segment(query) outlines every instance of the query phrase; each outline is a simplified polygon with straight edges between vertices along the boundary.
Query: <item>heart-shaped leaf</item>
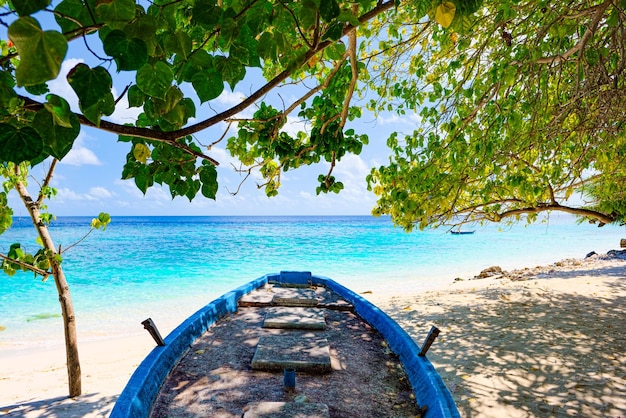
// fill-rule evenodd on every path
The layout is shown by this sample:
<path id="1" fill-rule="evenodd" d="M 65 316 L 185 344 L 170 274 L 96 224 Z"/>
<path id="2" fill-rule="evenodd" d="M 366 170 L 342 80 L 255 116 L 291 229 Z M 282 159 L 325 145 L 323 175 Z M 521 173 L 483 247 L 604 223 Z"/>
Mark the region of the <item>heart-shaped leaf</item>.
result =
<path id="1" fill-rule="evenodd" d="M 12 0 L 11 2 L 16 12 L 21 16 L 27 16 L 45 8 L 50 4 L 50 0 Z"/>
<path id="2" fill-rule="evenodd" d="M 132 85 L 128 91 L 128 99 L 129 107 L 140 107 L 145 103 L 146 96 L 136 85 Z"/>
<path id="3" fill-rule="evenodd" d="M 324 21 L 329 22 L 333 19 L 340 15 L 340 9 L 338 4 L 336 0 L 320 0 L 320 5 L 319 9 L 320 15 Z"/>
<path id="4" fill-rule="evenodd" d="M 133 155 L 137 161 L 142 162 L 140 163 L 146 164 L 147 160 L 150 156 L 151 154 L 150 150 L 148 146 L 142 143 L 136 143 L 133 147 Z"/>
<path id="5" fill-rule="evenodd" d="M 224 90 L 224 83 L 220 74 L 215 71 L 207 70 L 195 74 L 192 79 L 192 84 L 197 93 L 201 103 L 217 98 Z"/>
<path id="6" fill-rule="evenodd" d="M 174 76 L 172 71 L 168 65 L 158 60 L 154 65 L 146 64 L 137 71 L 137 85 L 141 90 L 144 93 L 149 96 L 164 99 L 173 81 Z"/>
<path id="7" fill-rule="evenodd" d="M 68 73 L 67 78 L 70 85 L 76 93 L 79 99 L 79 106 L 85 117 L 98 126 L 102 115 L 111 115 L 115 109 L 114 98 L 111 91 L 112 87 L 112 82 L 110 74 L 103 67 L 90 68 L 85 64 L 80 63 Z"/>
<path id="8" fill-rule="evenodd" d="M 50 94 L 46 96 L 47 101 L 44 106 L 51 114 L 53 118 L 54 124 L 67 128 L 71 128 L 70 116 L 73 115 L 68 102 L 63 98 L 54 94 Z"/>
<path id="9" fill-rule="evenodd" d="M 31 17 L 21 17 L 10 25 L 8 32 L 9 37 L 14 44 L 20 56 L 20 61 L 15 73 L 18 86 L 27 86 L 40 84 L 53 79 L 57 77 L 68 49 L 67 41 L 61 33 L 54 31 L 43 31 L 38 21 Z"/>
<path id="10" fill-rule="evenodd" d="M 67 117 L 70 127 L 64 127 L 56 124 L 54 115 L 45 108 L 35 114 L 32 125 L 40 134 L 44 142 L 44 158 L 50 155 L 60 160 L 64 158 L 71 149 L 80 131 L 80 123 L 77 116 L 72 113 Z"/>
<path id="11" fill-rule="evenodd" d="M 244 79 L 246 72 L 245 66 L 242 65 L 238 60 L 234 59 L 227 58 L 220 56 L 216 56 L 214 59 L 214 64 L 217 71 L 221 73 L 224 81 L 228 82 L 233 91 L 238 82 Z"/>
<path id="12" fill-rule="evenodd" d="M 143 40 L 136 38 L 131 38 L 127 37 L 126 33 L 120 30 L 112 30 L 106 37 L 103 42 L 103 46 L 105 53 L 114 58 L 117 65 L 118 71 L 132 71 L 137 70 L 143 66 L 148 60 L 148 51 L 147 46 Z"/>
<path id="13" fill-rule="evenodd" d="M 199 169 L 199 178 L 202 184 L 201 191 L 203 196 L 215 200 L 218 189 L 217 175 L 217 171 L 215 167 L 211 164 L 203 160 L 203 165 Z"/>
<path id="14" fill-rule="evenodd" d="M 97 0 L 96 12 L 97 16 L 112 27 L 116 27 L 132 20 L 135 16 L 136 8 L 136 4 L 135 0 Z"/>
<path id="15" fill-rule="evenodd" d="M 64 34 L 82 27 L 87 27 L 94 23 L 101 23 L 99 22 L 93 22 L 93 15 L 90 11 L 91 6 L 95 7 L 95 0 L 88 0 L 87 5 L 81 0 L 64 0 L 55 7 L 55 18 L 61 29 Z"/>
<path id="16" fill-rule="evenodd" d="M 9 124 L 4 123 L 0 125 L 0 162 L 9 162 L 20 163 L 24 161 L 29 161 L 39 156 L 43 150 L 43 141 L 40 135 L 34 128 L 27 126 L 19 128 Z"/>
<path id="17" fill-rule="evenodd" d="M 180 32 L 173 33 L 169 32 L 163 35 L 162 41 L 165 49 L 174 53 L 182 57 L 187 58 L 191 52 L 193 46 L 191 38 L 184 32 L 178 31 Z"/>
<path id="18" fill-rule="evenodd" d="M 451 24 L 455 16 L 456 10 L 456 6 L 453 2 L 446 1 L 441 4 L 436 8 L 435 13 L 435 21 L 445 28 L 448 28 Z"/>

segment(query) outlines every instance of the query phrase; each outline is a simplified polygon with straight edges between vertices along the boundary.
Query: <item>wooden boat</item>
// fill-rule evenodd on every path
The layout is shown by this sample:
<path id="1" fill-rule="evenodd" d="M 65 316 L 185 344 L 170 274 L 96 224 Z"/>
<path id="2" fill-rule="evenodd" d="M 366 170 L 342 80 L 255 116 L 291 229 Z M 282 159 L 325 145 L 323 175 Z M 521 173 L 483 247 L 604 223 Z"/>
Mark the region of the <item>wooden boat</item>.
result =
<path id="1" fill-rule="evenodd" d="M 450 230 L 450 233 L 456 235 L 461 235 L 474 234 L 475 231 L 474 230 L 470 231 L 452 230 Z"/>
<path id="2" fill-rule="evenodd" d="M 268 417 L 393 416 L 460 417 L 449 391 L 425 354 L 434 338 L 430 332 L 421 349 L 400 326 L 381 310 L 360 296 L 331 279 L 306 272 L 283 272 L 263 276 L 218 298 L 191 316 L 164 339 L 164 345 L 155 347 L 138 367 L 117 400 L 110 418 L 146 417 L 209 416 Z"/>

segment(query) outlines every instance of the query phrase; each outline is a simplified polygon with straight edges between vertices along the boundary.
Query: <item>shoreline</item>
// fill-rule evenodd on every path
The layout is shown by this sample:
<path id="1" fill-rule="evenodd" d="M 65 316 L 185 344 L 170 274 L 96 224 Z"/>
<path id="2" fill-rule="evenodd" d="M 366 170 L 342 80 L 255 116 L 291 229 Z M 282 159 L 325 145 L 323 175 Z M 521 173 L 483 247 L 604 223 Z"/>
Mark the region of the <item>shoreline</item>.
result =
<path id="1" fill-rule="evenodd" d="M 498 274 L 485 278 L 451 278 L 434 289 L 416 291 L 396 287 L 384 290 L 378 289 L 362 295 L 388 313 L 420 344 L 432 324 L 438 326 L 442 332 L 427 354 L 455 398 L 462 416 L 474 417 L 571 415 L 575 411 L 583 416 L 626 416 L 626 365 L 619 361 L 623 355 L 625 331 L 612 322 L 626 317 L 626 260 L 598 255 L 582 260 L 568 259 L 546 266 L 515 270 L 515 281 Z M 0 415 L 30 417 L 57 415 L 88 417 L 108 416 L 115 400 L 137 366 L 154 346 L 152 338 L 139 326 L 137 332 L 123 337 L 79 342 L 83 380 L 83 395 L 74 400 L 65 398 L 67 389 L 64 347 L 37 347 L 8 356 L 0 354 Z M 167 335 L 169 326 L 158 324 L 162 335 Z M 575 361 L 583 356 L 586 362 Z"/>

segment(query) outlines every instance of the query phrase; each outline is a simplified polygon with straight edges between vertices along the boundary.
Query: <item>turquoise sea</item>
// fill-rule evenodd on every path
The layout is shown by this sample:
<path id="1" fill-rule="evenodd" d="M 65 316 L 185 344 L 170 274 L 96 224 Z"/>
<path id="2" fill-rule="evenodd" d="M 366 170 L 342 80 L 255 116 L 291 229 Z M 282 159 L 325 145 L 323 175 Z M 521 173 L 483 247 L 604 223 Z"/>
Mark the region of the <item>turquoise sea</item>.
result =
<path id="1" fill-rule="evenodd" d="M 407 233 L 393 226 L 389 219 L 364 216 L 346 217 L 115 217 L 105 232 L 95 231 L 85 240 L 65 253 L 63 263 L 74 301 L 80 340 L 109 338 L 143 331 L 140 322 L 150 316 L 165 334 L 185 318 L 213 299 L 233 288 L 267 273 L 289 270 L 307 270 L 336 280 L 358 292 L 398 289 L 414 292 L 430 289 L 450 282 L 457 277 L 468 278 L 493 265 L 508 269 L 547 264 L 566 258 L 583 258 L 590 250 L 600 253 L 619 248 L 619 239 L 626 236 L 624 227 L 577 225 L 571 217 L 553 217 L 546 223 L 508 227 L 500 225 L 476 226 L 472 235 L 452 235 L 441 229 Z M 56 289 L 52 278 L 43 282 L 28 272 L 11 277 L 0 275 L 0 346 L 0 350 L 21 346 L 62 345 L 62 326 Z M 63 217 L 52 223 L 51 232 L 56 244 L 66 248 L 81 238 L 88 230 L 91 217 Z M 0 252 L 6 253 L 11 242 L 20 242 L 32 252 L 37 250 L 33 228 L 28 218 L 18 218 L 11 229 L 0 237 Z"/>

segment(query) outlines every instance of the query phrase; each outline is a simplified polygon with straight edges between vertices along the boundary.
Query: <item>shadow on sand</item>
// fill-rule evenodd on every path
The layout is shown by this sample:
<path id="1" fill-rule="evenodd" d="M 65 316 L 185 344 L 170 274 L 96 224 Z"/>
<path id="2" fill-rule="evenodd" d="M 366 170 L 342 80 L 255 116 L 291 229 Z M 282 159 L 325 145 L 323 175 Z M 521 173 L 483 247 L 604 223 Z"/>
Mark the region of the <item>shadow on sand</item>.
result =
<path id="1" fill-rule="evenodd" d="M 99 393 L 93 393 L 82 395 L 73 399 L 65 397 L 59 397 L 42 400 L 28 401 L 12 405 L 0 406 L 0 416 L 7 417 L 22 417 L 26 418 L 43 417 L 66 418 L 108 417 L 118 396 L 104 396 Z"/>
<path id="2" fill-rule="evenodd" d="M 429 294 L 416 305 L 418 310 L 408 311 L 406 300 L 393 302 L 385 309 L 420 344 L 431 325 L 441 328 L 441 335 L 428 354 L 453 394 L 461 415 L 465 417 L 568 417 L 572 416 L 597 417 L 626 417 L 626 325 L 626 280 L 624 268 L 600 268 L 596 270 L 551 273 L 550 277 L 566 279 L 576 276 L 589 276 L 589 281 L 604 275 L 623 278 L 601 294 L 580 295 L 553 291 L 548 286 L 549 278 L 519 282 L 518 290 L 493 288 L 470 296 L 459 291 L 444 301 L 437 298 L 446 298 L 446 292 Z"/>

